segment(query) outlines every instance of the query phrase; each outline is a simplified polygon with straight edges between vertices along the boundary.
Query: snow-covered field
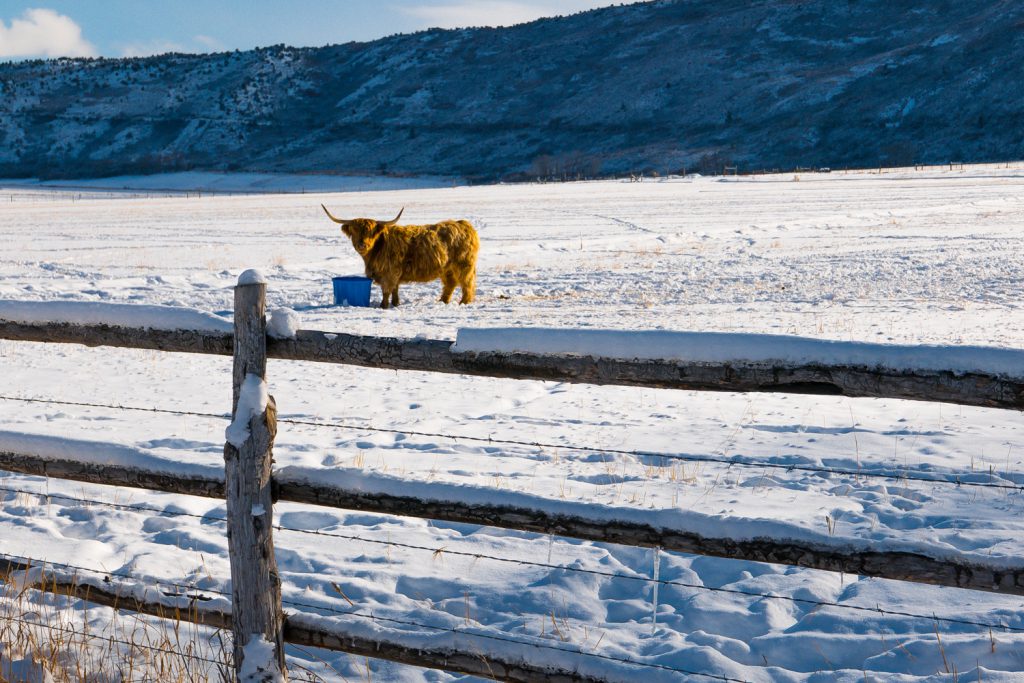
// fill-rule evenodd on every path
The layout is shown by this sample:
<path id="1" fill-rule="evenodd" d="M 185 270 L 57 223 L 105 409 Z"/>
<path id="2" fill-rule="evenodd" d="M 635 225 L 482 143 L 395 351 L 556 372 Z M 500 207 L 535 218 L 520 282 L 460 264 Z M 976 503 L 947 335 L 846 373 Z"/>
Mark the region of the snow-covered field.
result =
<path id="1" fill-rule="evenodd" d="M 358 192 L 428 188 L 450 186 L 451 182 L 441 178 L 419 177 L 406 178 L 379 176 L 346 176 L 338 175 L 187 172 L 179 172 L 144 176 L 119 176 L 78 180 L 0 179 L 0 185 L 9 201 L 30 199 L 44 200 L 65 199 L 71 200 L 104 198 L 112 196 L 143 196 L 150 199 L 155 195 L 173 196 L 199 194 L 244 194 L 330 192 Z"/>
<path id="2" fill-rule="evenodd" d="M 1021 281 L 1024 274 L 1024 171 L 989 166 L 947 171 L 680 179 L 519 186 L 445 187 L 323 194 L 132 196 L 20 186 L 0 191 L 0 300 L 83 301 L 181 306 L 228 316 L 238 273 L 255 266 L 268 276 L 270 307 L 292 307 L 305 328 L 386 336 L 450 338 L 465 327 L 537 327 L 773 333 L 846 341 L 1024 347 Z M 878 473 L 962 473 L 961 481 L 1021 485 L 1024 426 L 1021 413 L 889 400 L 680 392 L 487 379 L 271 361 L 267 379 L 283 418 L 343 426 L 282 425 L 275 451 L 277 466 L 319 467 L 357 482 L 407 480 L 409 492 L 444 485 L 646 512 L 695 528 L 924 549 L 1020 566 L 1024 554 L 1022 500 L 1017 490 L 674 461 L 620 451 L 719 456 Z M 654 552 L 487 529 L 280 504 L 276 541 L 287 609 L 342 619 L 337 610 L 513 638 L 666 667 L 655 670 L 547 649 L 532 654 L 638 681 L 684 680 L 681 669 L 748 681 L 951 680 L 1024 680 L 1024 598 L 661 552 L 657 629 L 651 626 Z M 230 358 L 0 341 L 0 450 L 23 445 L 94 453 L 97 442 L 117 445 L 117 455 L 219 467 L 225 419 L 11 400 L 30 398 L 220 414 L 230 410 Z M 10 475 L 0 479 L 0 551 L 215 591 L 228 589 L 224 525 L 176 513 L 221 516 L 224 508 L 213 501 Z M 477 303 L 463 307 L 436 303 L 439 284 L 403 286 L 403 307 L 391 311 L 331 306 L 330 276 L 360 273 L 362 262 L 318 206 L 322 202 L 338 216 L 390 218 L 404 205 L 407 222 L 467 217 L 481 233 Z M 452 676 L 337 654 L 294 651 L 294 661 L 331 680 L 450 680 Z M 26 495 L 13 489 L 157 507 L 164 515 Z M 372 627 L 430 636 L 422 627 L 376 620 Z M 502 643 L 457 635 L 466 648 L 486 653 Z M 78 613 L 101 629 L 109 612 Z M 172 191 L 165 177 L 147 185 Z"/>

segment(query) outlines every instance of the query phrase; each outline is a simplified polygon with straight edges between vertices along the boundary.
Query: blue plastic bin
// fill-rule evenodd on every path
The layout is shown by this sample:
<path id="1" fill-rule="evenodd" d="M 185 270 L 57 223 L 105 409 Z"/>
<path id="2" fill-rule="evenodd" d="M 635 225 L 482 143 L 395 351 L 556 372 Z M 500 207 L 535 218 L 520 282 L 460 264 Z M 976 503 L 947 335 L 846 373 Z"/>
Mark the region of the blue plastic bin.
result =
<path id="1" fill-rule="evenodd" d="M 370 305 L 370 293 L 372 280 L 361 276 L 341 276 L 332 278 L 335 305 L 344 305 L 366 307 Z"/>

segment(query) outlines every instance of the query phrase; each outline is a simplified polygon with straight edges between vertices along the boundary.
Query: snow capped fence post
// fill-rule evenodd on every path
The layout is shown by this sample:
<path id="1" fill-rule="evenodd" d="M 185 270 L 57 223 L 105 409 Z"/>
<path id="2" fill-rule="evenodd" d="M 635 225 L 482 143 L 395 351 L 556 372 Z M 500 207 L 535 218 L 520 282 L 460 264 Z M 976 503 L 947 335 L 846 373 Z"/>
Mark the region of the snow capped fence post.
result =
<path id="1" fill-rule="evenodd" d="M 227 430 L 224 450 L 228 540 L 232 586 L 232 608 L 235 674 L 240 683 L 277 683 L 286 681 L 280 577 L 277 570 L 272 537 L 272 501 L 271 492 L 272 448 L 276 430 L 276 405 L 265 389 L 266 351 L 265 280 L 257 271 L 249 270 L 242 274 L 235 289 L 234 314 L 233 419 Z"/>

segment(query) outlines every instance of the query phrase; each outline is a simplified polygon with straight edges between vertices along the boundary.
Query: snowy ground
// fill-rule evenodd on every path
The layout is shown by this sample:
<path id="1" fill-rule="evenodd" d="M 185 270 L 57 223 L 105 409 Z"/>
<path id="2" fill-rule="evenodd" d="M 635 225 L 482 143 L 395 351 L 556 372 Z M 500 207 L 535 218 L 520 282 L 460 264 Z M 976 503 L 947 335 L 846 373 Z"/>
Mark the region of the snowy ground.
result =
<path id="1" fill-rule="evenodd" d="M 1020 284 L 1024 268 L 1024 171 L 993 166 L 944 171 L 476 187 L 431 187 L 385 191 L 224 197 L 175 193 L 186 182 L 158 178 L 164 197 L 80 190 L 1 188 L 0 300 L 91 301 L 182 306 L 229 315 L 233 284 L 242 270 L 256 266 L 269 277 L 269 304 L 298 310 L 305 328 L 379 335 L 454 339 L 459 327 L 527 326 L 774 333 L 835 340 L 1024 347 Z M 901 544 L 1015 564 L 1024 554 L 1021 494 L 1000 489 L 684 463 L 605 452 L 600 449 L 724 456 L 879 472 L 971 473 L 982 482 L 1024 484 L 1020 413 L 888 400 L 695 393 L 492 380 L 271 361 L 267 379 L 283 418 L 350 425 L 346 428 L 283 425 L 275 452 L 277 466 L 317 467 L 364 478 L 493 488 L 520 495 L 635 509 L 746 534 L 765 529 L 805 538 Z M 954 668 L 966 680 L 1024 680 L 1024 599 L 796 569 L 663 553 L 657 630 L 651 635 L 652 585 L 653 551 L 284 504 L 274 510 L 283 527 L 361 537 L 361 542 L 282 530 L 276 537 L 288 611 L 351 610 L 436 626 L 464 628 L 739 680 L 777 681 L 949 680 Z M 164 516 L 0 490 L 0 552 L 219 590 L 228 588 L 224 526 L 174 513 L 224 514 L 212 501 L 13 476 L 0 478 L 0 487 L 159 507 Z M 230 359 L 0 341 L 1 395 L 221 414 L 230 407 Z M 403 205 L 408 222 L 468 217 L 481 231 L 478 301 L 467 308 L 436 303 L 440 284 L 405 286 L 400 310 L 332 307 L 329 277 L 361 272 L 360 259 L 318 207 L 322 201 L 337 216 L 391 218 Z M 145 457 L 219 466 L 226 420 L 14 401 L 0 398 L 0 444 L 35 441 L 86 450 L 103 441 Z M 290 652 L 329 679 L 366 680 L 368 663 L 342 654 Z M 582 663 L 639 680 L 683 680 L 684 675 L 577 656 Z M 375 680 L 450 680 L 448 675 L 371 661 Z M 492 438 L 496 443 L 380 432 L 353 426 Z M 555 569 L 477 558 L 474 554 L 560 565 Z M 917 617 L 818 605 L 814 601 L 913 614 Z M 467 646 L 485 651 L 496 645 L 466 636 Z M 944 619 L 1008 625 L 1016 631 L 954 622 Z"/>
<path id="2" fill-rule="evenodd" d="M 23 201 L 27 199 L 74 201 L 114 197 L 142 197 L 214 194 L 220 195 L 243 194 L 330 192 L 357 192 L 442 187 L 452 185 L 451 181 L 440 178 L 419 177 L 409 178 L 374 176 L 344 176 L 340 175 L 178 172 L 145 176 L 119 176 L 78 180 L 0 179 L 0 185 L 8 201 Z"/>

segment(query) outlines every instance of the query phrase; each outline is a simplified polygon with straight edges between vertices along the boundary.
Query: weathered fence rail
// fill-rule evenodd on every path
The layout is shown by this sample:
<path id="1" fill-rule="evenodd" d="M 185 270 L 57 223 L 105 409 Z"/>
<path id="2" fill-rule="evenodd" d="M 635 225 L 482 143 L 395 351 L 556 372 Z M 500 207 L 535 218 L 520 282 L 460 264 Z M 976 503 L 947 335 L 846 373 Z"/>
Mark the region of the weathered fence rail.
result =
<path id="1" fill-rule="evenodd" d="M 839 539 L 833 544 L 770 538 L 737 541 L 727 536 L 716 536 L 628 521 L 581 514 L 554 514 L 526 507 L 394 495 L 389 492 L 278 478 L 271 482 L 275 500 L 336 508 L 486 526 L 616 544 L 649 547 L 726 558 L 796 566 L 858 575 L 952 587 L 1024 595 L 1024 563 L 1015 567 L 928 556 L 921 552 L 872 550 L 869 543 L 854 545 Z M 0 470 L 104 485 L 119 486 L 220 499 L 225 499 L 223 479 L 183 474 L 172 476 L 123 465 L 89 464 L 70 459 L 50 459 L 23 453 L 0 452 Z"/>
<path id="2" fill-rule="evenodd" d="M 364 486 L 352 488 L 269 470 L 275 428 L 273 399 L 248 421 L 252 434 L 242 445 L 225 445 L 225 478 L 22 453 L 0 452 L 0 470 L 215 498 L 226 498 L 232 571 L 232 612 L 205 610 L 193 600 L 185 604 L 125 598 L 114 589 L 82 583 L 75 578 L 37 582 L 40 589 L 55 589 L 98 603 L 163 616 L 173 609 L 177 618 L 235 629 L 236 669 L 244 658 L 243 643 L 257 634 L 275 645 L 276 664 L 283 670 L 283 641 L 506 680 L 603 680 L 571 670 L 534 665 L 522 656 L 509 658 L 451 646 L 425 648 L 339 626 L 328 630 L 309 627 L 302 618 L 284 616 L 271 539 L 273 501 L 284 501 L 496 527 L 761 562 L 776 563 L 922 583 L 1024 595 L 1024 565 L 1009 566 L 895 550 L 875 551 L 867 544 L 836 539 L 835 544 L 776 538 L 737 539 L 613 518 L 615 513 L 590 514 L 585 505 L 570 506 L 571 514 L 515 505 L 408 496 Z M 994 374 L 927 369 L 893 369 L 825 362 L 800 364 L 769 361 L 706 361 L 628 360 L 567 354 L 458 352 L 449 341 L 389 339 L 301 330 L 292 339 L 271 339 L 265 335 L 263 284 L 241 281 L 236 291 L 236 333 L 146 329 L 100 324 L 0 322 L 0 339 L 234 356 L 234 408 L 238 409 L 241 387 L 247 376 L 264 377 L 267 358 L 347 364 L 382 369 L 452 373 L 490 377 L 709 391 L 762 392 L 895 398 L 1024 410 L 1024 379 Z M 10 562 L 0 576 L 29 569 Z"/>
<path id="3" fill-rule="evenodd" d="M 452 350 L 452 341 L 369 337 L 339 333 L 300 330 L 294 339 L 267 339 L 268 358 L 343 364 L 382 369 L 449 373 L 501 378 L 689 390 L 736 392 L 767 392 L 903 399 L 1024 410 L 1024 378 L 1007 378 L 992 374 L 911 369 L 889 370 L 883 368 L 820 363 L 803 365 L 741 361 L 719 362 L 684 362 L 660 360 L 626 360 L 581 356 L 520 353 L 461 353 Z M 107 325 L 31 324 L 0 321 L 0 339 L 161 350 L 172 352 L 232 355 L 232 335 L 220 333 L 127 328 Z"/>
<path id="4" fill-rule="evenodd" d="M 554 666 L 536 665 L 521 656 L 504 656 L 491 653 L 484 657 L 453 645 L 411 645 L 380 630 L 371 638 L 361 629 L 350 628 L 343 622 L 333 621 L 328 629 L 296 615 L 284 614 L 281 623 L 284 643 L 315 647 L 357 655 L 518 683 L 532 683 L 538 681 L 563 681 L 567 683 L 608 682 L 615 681 L 596 674 L 583 674 Z M 30 582 L 20 581 L 22 587 L 75 598 L 111 608 L 232 631 L 236 627 L 231 611 L 218 605 L 201 589 L 184 592 L 176 590 L 155 596 L 158 590 L 138 591 L 138 586 L 101 577 L 88 582 L 76 574 L 49 570 L 46 564 L 12 559 L 0 560 L 0 580 L 9 580 L 17 574 L 33 577 Z M 460 632 L 463 639 L 472 640 L 475 636 L 470 632 Z M 147 598 L 139 598 L 140 593 L 148 594 Z M 571 654 L 569 648 L 559 648 Z"/>

